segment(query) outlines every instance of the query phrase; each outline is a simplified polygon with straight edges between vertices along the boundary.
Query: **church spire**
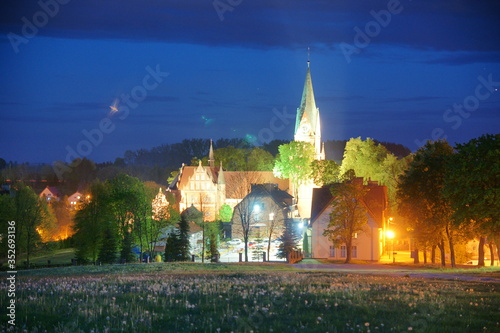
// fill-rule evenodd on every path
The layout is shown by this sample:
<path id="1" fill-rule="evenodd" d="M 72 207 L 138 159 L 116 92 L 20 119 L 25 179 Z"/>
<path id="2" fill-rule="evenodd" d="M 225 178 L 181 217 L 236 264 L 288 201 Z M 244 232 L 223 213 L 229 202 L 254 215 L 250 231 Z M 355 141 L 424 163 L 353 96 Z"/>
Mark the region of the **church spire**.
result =
<path id="1" fill-rule="evenodd" d="M 220 165 L 218 177 L 218 181 L 217 181 L 219 185 L 225 184 L 225 178 L 223 169 L 222 165 L 222 161 L 221 160 Z"/>
<path id="2" fill-rule="evenodd" d="M 297 110 L 296 126 L 295 131 L 295 136 L 302 134 L 302 136 L 311 134 L 314 135 L 316 131 L 317 121 L 318 116 L 319 118 L 319 111 L 316 106 L 312 82 L 310 67 L 310 62 L 308 59 L 308 66 L 306 74 L 300 107 Z M 305 141 L 303 140 L 296 140 L 299 141 Z"/>
<path id="3" fill-rule="evenodd" d="M 209 156 L 208 163 L 209 161 L 209 167 L 213 168 L 214 166 L 215 161 L 214 156 L 213 147 L 213 143 L 212 139 L 210 139 L 210 143 Z"/>
<path id="4" fill-rule="evenodd" d="M 295 141 L 309 142 L 314 146 L 316 159 L 321 159 L 321 126 L 319 110 L 316 106 L 312 82 L 309 56 L 310 58 L 309 49 L 308 50 L 307 70 L 300 107 L 297 110 L 296 123 L 294 137 Z"/>

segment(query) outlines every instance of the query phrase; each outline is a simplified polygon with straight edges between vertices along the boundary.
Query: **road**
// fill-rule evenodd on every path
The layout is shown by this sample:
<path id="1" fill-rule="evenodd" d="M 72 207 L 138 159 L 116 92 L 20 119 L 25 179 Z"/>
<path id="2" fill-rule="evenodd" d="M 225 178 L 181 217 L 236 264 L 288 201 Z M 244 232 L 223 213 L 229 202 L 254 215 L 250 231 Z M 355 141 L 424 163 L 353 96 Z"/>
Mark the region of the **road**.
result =
<path id="1" fill-rule="evenodd" d="M 292 266 L 299 269 L 308 270 L 330 271 L 346 273 L 368 274 L 385 275 L 405 277 L 427 278 L 450 279 L 454 279 L 470 281 L 491 282 L 496 282 L 500 283 L 500 277 L 486 276 L 482 276 L 470 274 L 460 274 L 452 271 L 448 272 L 430 272 L 420 266 L 401 266 L 390 264 L 382 264 L 378 263 L 368 264 L 325 264 L 313 259 L 306 259 L 296 264 L 292 264 Z"/>

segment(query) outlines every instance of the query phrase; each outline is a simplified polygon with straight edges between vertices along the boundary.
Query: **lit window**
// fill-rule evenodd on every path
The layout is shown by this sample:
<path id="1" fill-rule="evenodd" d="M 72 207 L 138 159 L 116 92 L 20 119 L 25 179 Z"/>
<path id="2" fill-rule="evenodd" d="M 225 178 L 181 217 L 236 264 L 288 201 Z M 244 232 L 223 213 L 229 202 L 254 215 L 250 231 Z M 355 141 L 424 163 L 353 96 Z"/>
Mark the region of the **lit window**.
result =
<path id="1" fill-rule="evenodd" d="M 274 218 L 274 213 L 269 213 L 269 219 L 271 222 Z"/>

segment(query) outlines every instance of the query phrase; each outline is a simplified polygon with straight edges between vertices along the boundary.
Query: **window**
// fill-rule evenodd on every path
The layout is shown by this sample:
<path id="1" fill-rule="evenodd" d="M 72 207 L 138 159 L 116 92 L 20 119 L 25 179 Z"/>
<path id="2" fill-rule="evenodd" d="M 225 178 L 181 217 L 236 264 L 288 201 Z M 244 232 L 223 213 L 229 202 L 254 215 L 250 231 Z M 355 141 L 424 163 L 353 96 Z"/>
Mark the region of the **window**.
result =
<path id="1" fill-rule="evenodd" d="M 274 218 L 274 213 L 269 213 L 269 219 L 271 222 Z"/>
<path id="2" fill-rule="evenodd" d="M 353 246 L 352 249 L 352 258 L 357 258 L 357 246 Z"/>
<path id="3" fill-rule="evenodd" d="M 335 247 L 331 246 L 330 247 L 330 257 L 335 257 Z"/>
<path id="4" fill-rule="evenodd" d="M 346 246 L 341 246 L 341 257 L 344 258 L 346 257 Z"/>

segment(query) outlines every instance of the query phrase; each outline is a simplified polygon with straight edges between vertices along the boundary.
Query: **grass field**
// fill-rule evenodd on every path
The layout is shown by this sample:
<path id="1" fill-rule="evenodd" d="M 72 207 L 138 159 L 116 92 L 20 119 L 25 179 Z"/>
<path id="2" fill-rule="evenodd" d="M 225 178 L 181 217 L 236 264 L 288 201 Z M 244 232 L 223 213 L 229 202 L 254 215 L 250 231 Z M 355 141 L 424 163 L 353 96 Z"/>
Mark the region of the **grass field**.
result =
<path id="1" fill-rule="evenodd" d="M 63 267 L 18 272 L 16 291 L 16 330 L 25 332 L 288 332 L 500 332 L 500 284 L 451 280 L 404 278 L 382 276 L 299 271 L 285 264 L 230 264 L 161 263 L 157 264 Z M 0 306 L 5 309 L 8 300 L 6 286 L 2 283 Z M 1 320 L 1 331 L 8 331 L 7 321 Z"/>

